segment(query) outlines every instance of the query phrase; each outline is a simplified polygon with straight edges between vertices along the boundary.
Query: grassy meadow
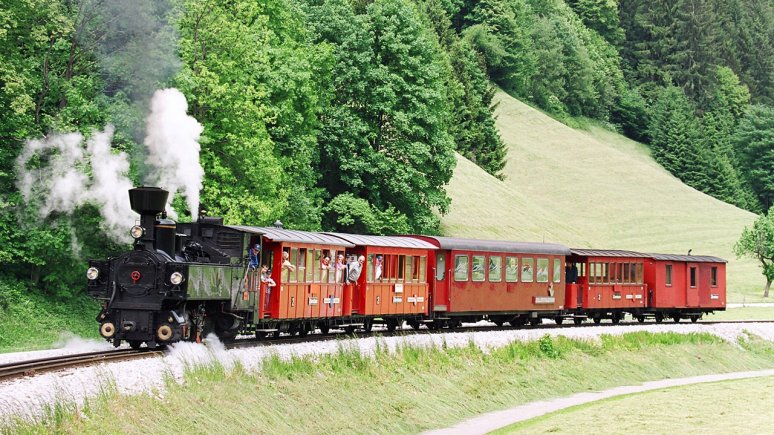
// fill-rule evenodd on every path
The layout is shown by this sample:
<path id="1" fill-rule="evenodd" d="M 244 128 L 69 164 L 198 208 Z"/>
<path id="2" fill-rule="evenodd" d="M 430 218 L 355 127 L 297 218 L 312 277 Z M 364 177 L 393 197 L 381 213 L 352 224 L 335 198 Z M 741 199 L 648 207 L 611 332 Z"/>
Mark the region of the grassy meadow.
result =
<path id="1" fill-rule="evenodd" d="M 700 434 L 761 433 L 768 432 L 771 424 L 771 414 L 765 410 L 774 408 L 774 377 L 718 382 L 665 389 L 613 398 L 575 407 L 523 422 L 495 432 L 499 435 L 527 433 L 561 433 L 577 435 L 598 434 L 601 421 L 615 421 L 617 426 L 604 428 L 606 434 L 655 433 L 695 433 Z M 571 426 L 566 425 L 568 421 L 572 422 Z"/>
<path id="2" fill-rule="evenodd" d="M 187 374 L 183 386 L 168 380 L 166 391 L 126 397 L 111 391 L 91 401 L 79 412 L 65 402 L 52 408 L 46 417 L 35 423 L 19 421 L 0 430 L 9 433 L 164 433 L 173 430 L 180 433 L 363 433 L 415 433 L 427 429 L 445 427 L 482 413 L 553 397 L 658 379 L 774 367 L 774 345 L 752 337 L 738 346 L 708 334 L 631 333 L 620 336 L 602 336 L 598 342 L 546 337 L 527 343 L 517 342 L 485 353 L 474 343 L 462 348 L 427 348 L 405 347 L 391 354 L 382 345 L 373 358 L 342 347 L 338 354 L 285 360 L 275 357 L 267 358 L 260 373 L 245 372 L 238 366 L 230 371 L 218 366 L 192 368 Z"/>
<path id="3" fill-rule="evenodd" d="M 756 215 L 715 199 L 683 184 L 654 161 L 646 146 L 592 124 L 576 130 L 501 92 L 497 92 L 497 125 L 508 148 L 508 162 L 504 171 L 506 179 L 501 181 L 489 175 L 469 161 L 458 156 L 458 164 L 449 187 L 452 203 L 451 212 L 442 219 L 445 234 L 463 237 L 500 238 L 515 240 L 556 242 L 575 247 L 590 247 L 604 249 L 627 249 L 647 252 L 686 253 L 713 255 L 728 259 L 728 302 L 762 302 L 763 278 L 755 260 L 737 260 L 731 249 L 744 227 L 751 224 Z"/>

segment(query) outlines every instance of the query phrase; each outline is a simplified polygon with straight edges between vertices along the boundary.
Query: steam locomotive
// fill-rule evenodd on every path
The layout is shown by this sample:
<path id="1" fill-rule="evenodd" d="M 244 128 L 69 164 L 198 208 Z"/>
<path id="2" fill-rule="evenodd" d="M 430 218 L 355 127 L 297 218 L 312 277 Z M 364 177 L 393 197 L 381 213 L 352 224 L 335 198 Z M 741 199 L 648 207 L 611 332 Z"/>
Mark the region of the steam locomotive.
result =
<path id="1" fill-rule="evenodd" d="M 641 322 L 647 319 L 699 320 L 704 314 L 725 309 L 725 260 L 712 256 L 653 254 L 615 250 L 571 249 L 560 244 L 515 242 L 427 236 L 379 236 L 287 230 L 278 222 L 272 227 L 224 225 L 222 218 L 201 216 L 196 222 L 178 224 L 165 216 L 168 192 L 156 187 L 140 187 L 129 190 L 130 207 L 140 215 L 140 222 L 129 230 L 135 241 L 131 251 L 103 261 L 89 261 L 87 292 L 103 304 L 97 319 L 101 335 L 116 346 L 127 341 L 131 347 L 154 347 L 184 340 L 195 341 L 213 332 L 223 339 L 251 333 L 260 338 L 284 333 L 303 335 L 318 329 L 325 334 L 332 328 L 369 330 L 378 322 L 393 330 L 404 324 L 414 327 L 441 328 L 482 320 L 517 326 L 534 325 L 548 318 L 558 323 L 609 320 L 616 324 L 627 314 Z M 258 246 L 257 263 L 265 266 L 264 273 L 248 260 L 248 248 Z"/>

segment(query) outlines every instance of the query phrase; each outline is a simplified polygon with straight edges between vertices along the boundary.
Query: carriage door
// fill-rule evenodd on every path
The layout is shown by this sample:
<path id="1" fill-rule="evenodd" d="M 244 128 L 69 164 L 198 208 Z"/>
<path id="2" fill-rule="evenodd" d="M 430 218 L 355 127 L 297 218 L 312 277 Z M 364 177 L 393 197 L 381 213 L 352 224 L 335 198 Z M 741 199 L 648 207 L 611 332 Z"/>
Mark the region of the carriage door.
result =
<path id="1" fill-rule="evenodd" d="M 432 287 L 431 297 L 433 301 L 432 309 L 435 311 L 447 311 L 448 307 L 447 303 L 448 299 L 448 281 L 447 277 L 448 273 L 447 259 L 448 253 L 437 251 L 436 254 L 436 263 L 434 272 L 433 289 Z"/>
<path id="2" fill-rule="evenodd" d="M 699 303 L 699 269 L 697 263 L 687 263 L 687 269 L 686 304 L 687 307 L 698 307 Z"/>

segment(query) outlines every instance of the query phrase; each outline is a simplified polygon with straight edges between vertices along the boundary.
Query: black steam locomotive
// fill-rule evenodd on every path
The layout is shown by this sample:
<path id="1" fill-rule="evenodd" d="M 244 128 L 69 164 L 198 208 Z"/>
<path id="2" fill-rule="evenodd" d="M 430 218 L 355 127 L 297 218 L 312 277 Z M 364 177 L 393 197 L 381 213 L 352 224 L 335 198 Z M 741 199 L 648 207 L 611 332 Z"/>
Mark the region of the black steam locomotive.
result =
<path id="1" fill-rule="evenodd" d="M 241 234 L 222 226 L 222 219 L 205 217 L 195 223 L 178 225 L 173 220 L 167 219 L 164 211 L 168 196 L 168 191 L 152 187 L 140 187 L 129 191 L 131 208 L 140 214 L 140 224 L 132 227 L 130 232 L 135 241 L 132 250 L 106 261 L 90 261 L 87 273 L 89 294 L 102 302 L 103 307 L 97 318 L 100 325 L 100 334 L 118 347 L 124 340 L 136 349 L 144 343 L 151 348 L 171 342 L 196 339 L 212 330 L 222 336 L 235 335 L 242 326 L 248 310 L 240 313 L 238 304 L 232 303 L 245 275 L 243 238 Z M 193 281 L 196 286 L 188 286 Z"/>

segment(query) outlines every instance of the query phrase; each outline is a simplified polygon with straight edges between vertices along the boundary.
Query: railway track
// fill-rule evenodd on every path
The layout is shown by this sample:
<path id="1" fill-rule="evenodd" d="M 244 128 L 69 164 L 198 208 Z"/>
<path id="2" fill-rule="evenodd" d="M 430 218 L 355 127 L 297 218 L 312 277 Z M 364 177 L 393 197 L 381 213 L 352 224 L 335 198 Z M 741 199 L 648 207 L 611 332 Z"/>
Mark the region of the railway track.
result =
<path id="1" fill-rule="evenodd" d="M 0 364 L 0 382 L 18 377 L 34 375 L 40 373 L 110 361 L 126 360 L 163 354 L 161 351 L 154 351 L 147 349 L 119 349 L 114 350 L 57 356 L 9 363 L 5 364 Z"/>
<path id="2" fill-rule="evenodd" d="M 165 355 L 165 350 L 144 349 L 121 349 L 51 357 L 0 364 L 0 382 L 19 377 L 30 376 L 41 373 L 104 362 L 125 360 Z M 403 336 L 412 335 L 478 332 L 503 331 L 522 329 L 508 326 L 482 325 L 457 328 L 432 329 L 402 329 L 394 331 L 382 330 L 377 330 L 369 332 L 360 332 L 354 335 L 344 333 L 320 334 L 312 334 L 304 337 L 296 336 L 262 339 L 242 339 L 225 342 L 225 348 L 232 349 L 247 347 L 266 346 L 329 341 L 352 337 L 358 338 Z M 592 323 L 584 323 L 580 325 L 565 324 L 561 325 L 551 323 L 525 327 L 523 329 L 551 330 L 555 329 L 606 326 L 613 326 L 611 323 L 596 324 Z M 774 323 L 774 320 L 734 320 L 712 321 L 707 320 L 698 322 L 699 324 Z M 615 326 L 635 326 L 644 324 L 636 322 L 623 322 Z M 657 325 L 651 322 L 645 325 Z"/>

